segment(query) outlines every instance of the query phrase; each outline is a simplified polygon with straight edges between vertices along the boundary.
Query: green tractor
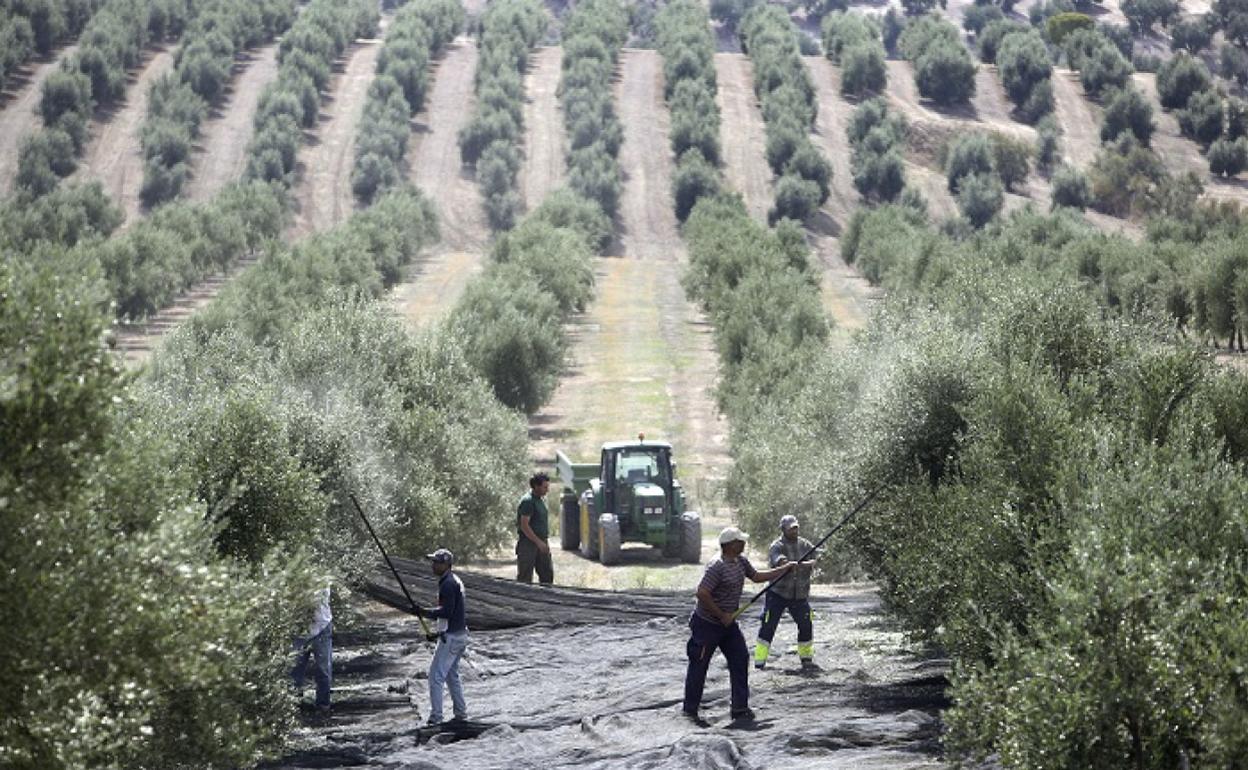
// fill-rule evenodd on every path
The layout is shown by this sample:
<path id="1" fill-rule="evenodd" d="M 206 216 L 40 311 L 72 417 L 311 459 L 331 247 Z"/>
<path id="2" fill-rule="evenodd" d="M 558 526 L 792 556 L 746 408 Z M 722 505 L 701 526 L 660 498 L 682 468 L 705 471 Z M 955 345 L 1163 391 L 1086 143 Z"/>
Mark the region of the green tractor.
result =
<path id="1" fill-rule="evenodd" d="M 676 479 L 671 445 L 665 442 L 645 441 L 643 434 L 634 442 L 625 441 L 609 442 L 603 445 L 599 463 L 574 463 L 562 452 L 557 452 L 557 473 L 564 486 L 560 501 L 561 515 L 561 545 L 564 550 L 580 550 L 583 556 L 600 560 L 603 565 L 618 564 L 623 542 L 640 542 L 661 547 L 663 554 L 688 563 L 699 563 L 701 554 L 701 521 L 698 513 L 685 510 L 686 501 L 682 487 Z"/>

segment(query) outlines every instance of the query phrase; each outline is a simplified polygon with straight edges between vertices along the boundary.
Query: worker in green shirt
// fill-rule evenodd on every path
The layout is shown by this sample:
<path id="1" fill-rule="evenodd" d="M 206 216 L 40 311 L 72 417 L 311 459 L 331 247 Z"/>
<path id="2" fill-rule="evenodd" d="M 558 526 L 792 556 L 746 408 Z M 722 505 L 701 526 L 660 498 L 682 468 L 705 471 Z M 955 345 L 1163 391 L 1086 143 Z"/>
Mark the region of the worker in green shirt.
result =
<path id="1" fill-rule="evenodd" d="M 517 562 L 517 581 L 531 583 L 535 568 L 538 575 L 539 583 L 543 585 L 553 585 L 553 564 L 548 540 L 549 534 L 549 514 L 543 499 L 549 490 L 549 476 L 540 472 L 529 478 L 530 492 L 520 499 L 517 511 L 517 523 L 518 541 L 516 546 Z"/>

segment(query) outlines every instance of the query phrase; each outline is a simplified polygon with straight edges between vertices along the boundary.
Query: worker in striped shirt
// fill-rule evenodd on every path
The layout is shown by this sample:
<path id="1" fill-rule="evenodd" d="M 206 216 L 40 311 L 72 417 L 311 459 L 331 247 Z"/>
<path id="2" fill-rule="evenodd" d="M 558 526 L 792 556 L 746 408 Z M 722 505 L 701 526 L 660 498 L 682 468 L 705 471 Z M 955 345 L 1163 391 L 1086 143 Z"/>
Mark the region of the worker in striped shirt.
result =
<path id="1" fill-rule="evenodd" d="M 778 578 L 797 565 L 793 561 L 766 571 L 756 570 L 742 554 L 749 537 L 734 526 L 723 530 L 719 537 L 722 555 L 708 564 L 697 590 L 697 605 L 690 619 L 691 637 L 686 647 L 689 661 L 686 677 L 683 711 L 685 716 L 697 722 L 708 667 L 714 651 L 718 648 L 727 658 L 731 688 L 731 715 L 734 720 L 751 720 L 754 715 L 748 704 L 749 696 L 748 680 L 749 652 L 745 639 L 736 620 L 745 577 L 756 583 L 765 582 Z"/>

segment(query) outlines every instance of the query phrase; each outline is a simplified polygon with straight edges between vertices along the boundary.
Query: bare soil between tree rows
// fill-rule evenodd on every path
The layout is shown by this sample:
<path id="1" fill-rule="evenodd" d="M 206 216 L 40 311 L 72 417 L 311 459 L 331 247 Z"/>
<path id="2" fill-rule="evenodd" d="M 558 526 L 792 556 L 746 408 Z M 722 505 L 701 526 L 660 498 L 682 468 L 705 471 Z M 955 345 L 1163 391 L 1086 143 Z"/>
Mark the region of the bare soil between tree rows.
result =
<path id="1" fill-rule="evenodd" d="M 141 130 L 147 114 L 148 94 L 150 87 L 159 77 L 172 69 L 174 62 L 174 47 L 148 51 L 143 67 L 129 76 L 125 99 L 107 114 L 99 115 L 93 122 L 83 161 L 71 179 L 75 181 L 99 180 L 108 196 L 121 207 L 127 224 L 132 224 L 142 213 L 140 197 L 144 164 L 141 145 Z"/>
<path id="2" fill-rule="evenodd" d="M 351 174 L 354 163 L 355 138 L 367 99 L 368 88 L 374 77 L 377 60 L 384 43 L 383 36 L 390 17 L 383 15 L 377 38 L 355 40 L 341 61 L 335 65 L 336 73 L 330 87 L 331 95 L 323 100 L 317 127 L 305 139 L 296 164 L 298 179 L 295 190 L 295 217 L 289 233 L 291 237 L 300 237 L 341 224 L 355 211 L 355 200 L 351 185 Z"/>
<path id="3" fill-rule="evenodd" d="M 454 304 L 468 283 L 480 271 L 482 255 L 489 241 L 489 234 L 474 174 L 461 164 L 457 138 L 459 130 L 470 120 L 475 103 L 473 84 L 478 52 L 475 41 L 462 37 L 454 41 L 438 64 L 425 109 L 416 117 L 413 137 L 409 149 L 409 179 L 429 196 L 437 211 L 441 240 L 409 268 L 406 280 L 392 291 L 392 300 L 400 313 L 418 327 L 424 327 L 442 317 Z"/>
<path id="4" fill-rule="evenodd" d="M 192 177 L 186 188 L 187 198 L 196 201 L 206 201 L 229 184 L 240 179 L 246 170 L 248 149 L 253 133 L 253 124 L 260 97 L 267 85 L 276 79 L 278 72 L 278 42 L 239 54 L 234 65 L 234 73 L 221 104 L 214 107 L 202 125 L 192 162 Z"/>

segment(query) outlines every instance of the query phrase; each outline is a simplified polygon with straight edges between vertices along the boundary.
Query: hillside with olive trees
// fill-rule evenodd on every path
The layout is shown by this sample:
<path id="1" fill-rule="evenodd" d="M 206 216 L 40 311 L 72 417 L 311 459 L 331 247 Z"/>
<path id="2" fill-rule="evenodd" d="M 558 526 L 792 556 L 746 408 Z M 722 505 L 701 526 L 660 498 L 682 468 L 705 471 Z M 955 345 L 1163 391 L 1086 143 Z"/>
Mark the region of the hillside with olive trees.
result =
<path id="1" fill-rule="evenodd" d="M 0 0 L 0 425 L 0 557 L 6 626 L 0 652 L 0 764 L 17 768 L 422 766 L 1135 768 L 1234 767 L 1248 751 L 1243 634 L 1248 386 L 1242 373 L 1247 310 L 1248 6 L 1239 0 L 763 2 L 756 0 L 301 0 Z M 785 513 L 813 540 L 835 530 L 813 565 L 814 665 L 799 662 L 795 627 L 783 619 L 765 668 L 749 670 L 753 716 L 734 718 L 724 667 L 713 665 L 697 722 L 680 717 L 693 591 L 730 524 L 752 536 L 745 555 L 761 569 Z M 570 478 L 555 477 L 549 496 L 555 586 L 516 584 L 516 503 L 535 469 L 554 474 L 558 455 L 593 464 L 606 441 L 670 442 L 694 555 L 640 543 L 624 498 L 581 527 Z M 442 731 L 423 729 L 431 652 L 404 593 L 425 605 L 437 592 L 423 554 L 449 547 L 467 589 L 470 646 L 462 670 L 471 721 Z M 333 707 L 326 713 L 290 685 L 291 646 L 325 586 L 333 604 Z M 752 646 L 763 602 L 737 621 Z"/>

